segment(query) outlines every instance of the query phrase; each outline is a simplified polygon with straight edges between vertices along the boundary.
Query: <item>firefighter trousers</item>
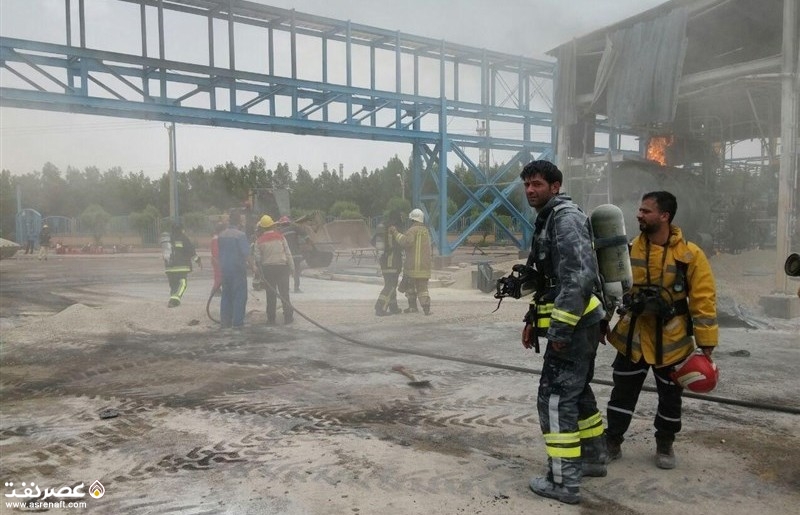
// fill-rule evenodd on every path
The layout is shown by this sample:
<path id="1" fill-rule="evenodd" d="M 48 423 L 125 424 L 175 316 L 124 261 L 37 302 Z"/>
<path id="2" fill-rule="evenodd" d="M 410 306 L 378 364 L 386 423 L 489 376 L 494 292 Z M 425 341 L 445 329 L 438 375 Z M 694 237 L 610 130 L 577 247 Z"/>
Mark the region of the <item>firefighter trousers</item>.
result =
<path id="1" fill-rule="evenodd" d="M 177 272 L 167 271 L 166 274 L 167 275 L 170 288 L 170 299 L 177 302 L 181 301 L 182 297 L 186 290 L 188 285 L 188 272 L 183 271 Z"/>
<path id="2" fill-rule="evenodd" d="M 429 278 L 408 278 L 407 287 L 405 294 L 410 308 L 416 309 L 418 299 L 420 305 L 424 307 L 429 306 L 431 301 L 428 289 Z"/>
<path id="3" fill-rule="evenodd" d="M 399 310 L 397 299 L 397 290 L 399 275 L 399 271 L 383 271 L 382 276 L 383 274 L 384 285 L 375 304 L 375 311 L 380 313 L 391 312 L 398 312 Z"/>
<path id="4" fill-rule="evenodd" d="M 613 387 L 607 409 L 608 439 L 621 444 L 628 429 L 644 382 L 651 365 L 641 360 L 635 363 L 626 358 L 624 354 L 618 352 L 613 364 Z M 670 379 L 670 373 L 674 370 L 674 366 L 653 367 L 658 396 L 658 406 L 654 421 L 656 441 L 672 443 L 681 427 L 682 388 Z"/>
<path id="5" fill-rule="evenodd" d="M 563 352 L 556 352 L 549 343 L 544 356 L 544 362 L 538 392 L 537 405 L 541 429 L 544 437 L 549 466 L 548 479 L 554 483 L 569 488 L 579 488 L 582 476 L 582 450 L 587 453 L 587 460 L 605 461 L 602 418 L 598 410 L 596 400 L 590 385 L 594 371 L 594 363 L 600 334 L 599 323 L 575 329 L 572 339 Z"/>

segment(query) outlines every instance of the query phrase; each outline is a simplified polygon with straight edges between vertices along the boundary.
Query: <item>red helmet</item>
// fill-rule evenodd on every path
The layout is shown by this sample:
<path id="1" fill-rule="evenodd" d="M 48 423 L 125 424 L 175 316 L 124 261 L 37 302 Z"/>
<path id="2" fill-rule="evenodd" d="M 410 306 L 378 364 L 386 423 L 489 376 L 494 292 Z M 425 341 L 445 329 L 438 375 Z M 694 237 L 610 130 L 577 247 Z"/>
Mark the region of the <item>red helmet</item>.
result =
<path id="1" fill-rule="evenodd" d="M 680 365 L 676 369 L 671 375 L 672 380 L 681 386 L 697 393 L 707 393 L 713 390 L 717 385 L 719 378 L 719 371 L 716 365 L 709 357 L 702 353 L 695 353 L 688 358 Z"/>
<path id="2" fill-rule="evenodd" d="M 292 222 L 288 216 L 283 216 L 279 219 L 278 223 L 284 224 Z"/>

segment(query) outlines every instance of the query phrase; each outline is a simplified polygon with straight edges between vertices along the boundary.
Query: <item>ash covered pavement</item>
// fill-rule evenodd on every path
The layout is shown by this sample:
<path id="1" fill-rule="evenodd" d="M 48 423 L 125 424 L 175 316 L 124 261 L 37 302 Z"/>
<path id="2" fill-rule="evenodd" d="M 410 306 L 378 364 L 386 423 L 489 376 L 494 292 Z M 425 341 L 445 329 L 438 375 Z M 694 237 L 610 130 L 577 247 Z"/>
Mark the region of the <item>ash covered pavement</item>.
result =
<path id="1" fill-rule="evenodd" d="M 789 513 L 800 503 L 800 416 L 787 411 L 800 407 L 800 339 L 795 322 L 776 322 L 765 329 L 723 328 L 716 358 L 723 377 L 713 397 L 779 409 L 761 409 L 694 398 L 684 399 L 684 429 L 675 444 L 679 467 L 669 472 L 655 468 L 652 428 L 656 394 L 643 392 L 622 460 L 610 464 L 608 477 L 584 480 L 582 506 L 567 506 L 531 494 L 526 481 L 544 469 L 545 457 L 534 403 L 541 357 L 523 349 L 518 339 L 525 304 L 507 300 L 495 314 L 496 300 L 476 290 L 455 287 L 431 289 L 433 313 L 375 318 L 372 308 L 380 285 L 303 277 L 303 293 L 291 297 L 298 310 L 333 333 L 298 317 L 291 326 L 266 327 L 263 291 L 250 295 L 245 330 L 223 333 L 205 314 L 212 274 L 207 270 L 193 272 L 181 307 L 167 309 L 168 287 L 158 255 L 54 256 L 48 263 L 25 260 L 0 260 L 0 342 L 0 471 L 5 487 L 0 512 L 28 511 L 4 503 L 38 499 L 9 497 L 33 482 L 43 490 L 84 485 L 86 507 L 72 510 L 93 513 L 266 513 L 297 514 L 358 513 L 647 513 L 672 510 L 687 513 Z M 612 349 L 606 345 L 598 353 L 595 391 L 603 412 L 610 392 Z M 105 493 L 97 500 L 87 493 L 92 482 L 100 481 Z M 431 387 L 414 387 L 400 369 Z"/>

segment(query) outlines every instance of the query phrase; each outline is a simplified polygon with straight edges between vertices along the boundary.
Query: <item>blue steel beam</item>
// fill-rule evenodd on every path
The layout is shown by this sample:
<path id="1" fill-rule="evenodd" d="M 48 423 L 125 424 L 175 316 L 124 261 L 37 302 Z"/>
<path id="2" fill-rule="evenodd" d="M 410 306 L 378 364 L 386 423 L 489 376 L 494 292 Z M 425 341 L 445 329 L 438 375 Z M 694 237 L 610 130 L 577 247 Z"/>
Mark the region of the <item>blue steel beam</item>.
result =
<path id="1" fill-rule="evenodd" d="M 435 238 L 440 254 L 447 255 L 488 217 L 514 240 L 518 240 L 493 212 L 501 206 L 523 221 L 523 234 L 531 230 L 507 197 L 513 188 L 500 189 L 495 183 L 513 166 L 510 162 L 491 180 L 466 154 L 465 149 L 514 151 L 513 163 L 533 153 L 550 153 L 554 139 L 552 103 L 546 84 L 553 85 L 554 63 L 521 57 L 298 12 L 240 0 L 117 0 L 138 5 L 142 48 L 138 55 L 86 47 L 86 2 L 78 2 L 78 44 L 74 46 L 71 0 L 65 0 L 66 45 L 0 36 L 0 72 L 17 81 L 0 80 L 0 105 L 7 106 L 292 133 L 409 143 L 412 147 L 412 202 L 436 219 Z M 207 26 L 208 63 L 198 64 L 168 59 L 165 42 L 167 10 L 202 18 Z M 267 47 L 247 50 L 267 53 L 268 74 L 237 70 L 235 36 L 241 25 L 265 29 Z M 448 229 L 453 225 L 447 214 L 448 181 L 452 183 L 469 198 L 456 214 L 456 220 L 474 206 L 484 206 L 482 214 L 450 245 L 447 240 Z M 298 36 L 319 40 L 322 49 L 321 82 L 298 78 Z M 331 42 L 343 45 L 345 55 L 344 84 L 328 82 L 328 47 Z M 395 83 L 393 90 L 376 90 L 377 52 L 394 59 Z M 439 64 L 439 96 L 420 95 L 421 61 Z M 352 57 L 355 46 L 368 49 L 369 87 L 353 86 L 353 69 L 365 65 Z M 463 162 L 482 183 L 473 191 L 449 170 L 448 154 Z M 215 20 L 226 28 L 228 61 L 225 67 L 215 65 Z M 486 131 L 479 134 L 449 127 L 452 119 L 475 120 L 485 123 Z M 490 134 L 491 121 L 515 127 L 519 137 L 495 137 Z M 275 52 L 275 32 L 289 35 L 290 52 Z M 532 141 L 531 128 L 549 129 L 549 141 Z M 403 80 L 403 57 L 412 57 L 412 80 Z M 148 36 L 157 36 L 158 57 L 147 56 Z M 479 101 L 471 102 L 460 99 L 461 91 L 479 91 Z M 276 75 L 276 60 L 285 65 L 288 57 L 290 75 Z M 158 14 L 155 30 L 147 32 L 148 13 Z M 430 177 L 435 191 L 423 191 L 425 176 Z M 219 95 L 227 95 L 227 108 L 218 107 Z M 530 109 L 535 96 L 546 110 Z M 180 46 L 196 44 L 197 34 L 186 35 L 193 40 Z M 479 81 L 464 73 L 479 70 Z M 335 122 L 329 117 L 332 112 L 344 114 Z M 494 200 L 487 206 L 482 199 L 488 194 Z M 403 91 L 403 84 L 412 84 L 412 92 Z"/>
<path id="2" fill-rule="evenodd" d="M 332 102 L 332 95 L 339 95 L 362 107 L 372 107 L 377 101 L 397 105 L 408 114 L 423 110 L 438 113 L 440 102 L 439 98 L 381 91 L 379 96 L 374 90 L 308 81 L 226 69 L 89 49 L 75 49 L 67 46 L 0 37 L 0 59 L 5 65 L 9 62 L 31 63 L 40 68 L 44 66 L 69 70 L 87 79 L 91 72 L 108 73 L 119 79 L 136 94 L 134 99 L 125 89 L 116 93 L 132 101 L 159 101 L 167 103 L 178 103 L 178 98 L 145 96 L 142 89 L 127 78 L 141 79 L 142 69 L 168 69 L 163 78 L 169 83 L 191 85 L 201 91 L 209 91 L 221 84 L 235 82 L 237 91 L 245 91 L 259 95 L 263 94 L 289 96 L 295 91 L 299 98 L 314 102 Z M 490 117 L 494 120 L 506 123 L 525 123 L 548 127 L 552 125 L 552 113 L 530 111 L 522 112 L 512 108 L 484 106 L 468 102 L 447 102 L 446 111 L 448 117 L 483 119 Z M 486 145 L 486 137 L 469 134 L 455 134 L 461 140 L 467 140 Z M 502 146 L 504 141 L 513 147 L 518 147 L 526 142 L 511 138 L 496 138 L 494 144 Z M 64 89 L 66 85 L 49 73 L 55 89 Z M 68 57 L 55 57 L 60 54 Z"/>

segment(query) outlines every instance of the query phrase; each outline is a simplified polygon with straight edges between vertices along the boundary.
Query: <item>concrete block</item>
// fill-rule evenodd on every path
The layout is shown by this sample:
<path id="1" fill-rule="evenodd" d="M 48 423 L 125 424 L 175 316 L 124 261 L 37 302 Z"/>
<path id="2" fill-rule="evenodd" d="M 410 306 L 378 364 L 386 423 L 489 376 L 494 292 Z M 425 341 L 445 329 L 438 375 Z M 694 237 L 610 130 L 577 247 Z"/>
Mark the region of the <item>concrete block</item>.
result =
<path id="1" fill-rule="evenodd" d="M 444 269 L 452 264 L 452 256 L 433 256 L 432 261 L 433 269 L 440 270 Z"/>
<path id="2" fill-rule="evenodd" d="M 758 302 L 764 309 L 765 314 L 771 317 L 777 318 L 790 319 L 800 317 L 800 300 L 796 296 L 780 294 L 763 295 Z"/>

